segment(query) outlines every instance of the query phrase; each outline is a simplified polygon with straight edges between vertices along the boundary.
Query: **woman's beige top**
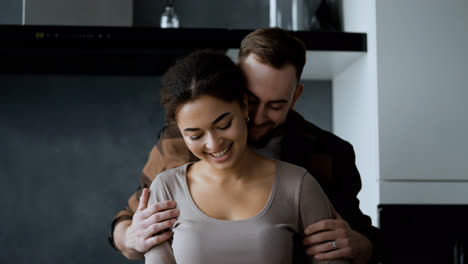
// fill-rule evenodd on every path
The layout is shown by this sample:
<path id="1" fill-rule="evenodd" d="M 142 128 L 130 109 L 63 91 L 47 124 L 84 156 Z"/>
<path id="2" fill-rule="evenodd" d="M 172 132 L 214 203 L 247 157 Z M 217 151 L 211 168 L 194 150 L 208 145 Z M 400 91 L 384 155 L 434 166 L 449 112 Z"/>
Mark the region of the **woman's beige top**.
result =
<path id="1" fill-rule="evenodd" d="M 149 204 L 161 201 L 170 200 L 176 201 L 180 214 L 172 229 L 174 234 L 172 239 L 154 247 L 145 254 L 147 264 L 165 263 L 194 264 L 242 263 L 269 264 L 279 263 L 284 264 L 293 262 L 293 237 L 302 236 L 304 228 L 315 222 L 332 217 L 327 198 L 314 178 L 303 168 L 280 161 L 276 161 L 276 173 L 271 193 L 265 207 L 255 216 L 242 220 L 222 220 L 209 217 L 198 208 L 191 197 L 186 180 L 186 171 L 190 163 L 164 172 L 158 175 L 151 185 Z M 346 261 L 316 261 L 311 257 L 307 257 L 307 263 L 349 263 Z"/>

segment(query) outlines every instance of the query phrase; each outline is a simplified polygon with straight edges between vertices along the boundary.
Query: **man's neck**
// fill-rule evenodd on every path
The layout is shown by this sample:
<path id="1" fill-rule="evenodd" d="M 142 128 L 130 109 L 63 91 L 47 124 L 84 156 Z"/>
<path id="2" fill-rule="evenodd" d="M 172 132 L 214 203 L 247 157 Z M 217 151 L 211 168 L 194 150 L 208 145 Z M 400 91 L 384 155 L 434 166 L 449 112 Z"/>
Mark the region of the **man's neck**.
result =
<path id="1" fill-rule="evenodd" d="M 249 145 L 250 145 L 255 148 L 258 149 L 264 148 L 273 138 L 281 137 L 283 136 L 285 132 L 285 128 L 284 124 L 281 125 L 275 128 L 271 131 L 269 132 L 259 140 L 254 142 L 250 141 L 249 140 Z"/>

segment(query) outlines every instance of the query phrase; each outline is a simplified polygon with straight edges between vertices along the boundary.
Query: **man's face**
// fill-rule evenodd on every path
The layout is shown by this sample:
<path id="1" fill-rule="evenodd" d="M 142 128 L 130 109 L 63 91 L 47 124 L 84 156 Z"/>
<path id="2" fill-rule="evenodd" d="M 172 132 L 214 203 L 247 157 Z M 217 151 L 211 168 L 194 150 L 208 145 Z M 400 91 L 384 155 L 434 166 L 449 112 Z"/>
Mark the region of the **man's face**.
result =
<path id="1" fill-rule="evenodd" d="M 294 66 L 290 64 L 285 65 L 280 69 L 276 69 L 268 65 L 263 64 L 257 60 L 254 54 L 250 54 L 240 65 L 246 76 L 249 96 L 248 102 L 250 119 L 249 126 L 249 140 L 252 142 L 257 142 L 274 129 L 285 122 L 289 110 L 293 108 L 303 89 L 303 85 L 297 85 L 298 81 L 296 75 L 296 71 Z"/>

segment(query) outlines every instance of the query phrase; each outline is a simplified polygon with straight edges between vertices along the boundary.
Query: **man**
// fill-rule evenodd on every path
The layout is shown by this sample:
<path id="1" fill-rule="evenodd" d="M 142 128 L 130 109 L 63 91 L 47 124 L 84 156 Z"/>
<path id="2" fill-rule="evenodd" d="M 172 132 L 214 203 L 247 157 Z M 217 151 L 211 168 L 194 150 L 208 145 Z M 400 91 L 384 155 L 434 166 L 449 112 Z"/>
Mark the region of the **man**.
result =
<path id="1" fill-rule="evenodd" d="M 306 247 L 306 253 L 320 260 L 344 258 L 352 259 L 354 263 L 368 263 L 374 255 L 379 230 L 371 226 L 370 218 L 360 211 L 357 195 L 361 187 L 361 180 L 355 164 L 355 158 L 352 146 L 347 142 L 327 132 L 304 120 L 293 108 L 303 90 L 303 85 L 299 81 L 305 62 L 305 49 L 303 43 L 285 31 L 278 28 L 257 29 L 242 40 L 237 62 L 246 75 L 249 98 L 249 141 L 258 153 L 266 157 L 278 159 L 304 167 L 314 176 L 321 185 L 330 200 L 335 218 L 318 222 L 306 228 L 303 242 Z M 171 227 L 178 213 L 174 202 L 162 202 L 147 208 L 148 188 L 156 175 L 164 170 L 176 167 L 196 159 L 187 148 L 176 126 L 168 126 L 163 131 L 146 164 L 141 179 L 141 187 L 129 200 L 129 205 L 114 218 L 111 240 L 128 259 L 139 259 L 150 248 L 170 238 L 171 232 L 165 230 Z"/>

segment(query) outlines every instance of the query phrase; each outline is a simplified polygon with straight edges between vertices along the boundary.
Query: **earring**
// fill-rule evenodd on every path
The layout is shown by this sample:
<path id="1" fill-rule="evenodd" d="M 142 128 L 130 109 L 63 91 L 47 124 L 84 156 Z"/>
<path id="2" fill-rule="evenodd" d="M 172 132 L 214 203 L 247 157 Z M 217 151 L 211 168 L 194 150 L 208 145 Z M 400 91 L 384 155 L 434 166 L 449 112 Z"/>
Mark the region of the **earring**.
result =
<path id="1" fill-rule="evenodd" d="M 245 118 L 247 123 L 249 123 L 250 119 L 250 117 L 248 116 Z"/>

